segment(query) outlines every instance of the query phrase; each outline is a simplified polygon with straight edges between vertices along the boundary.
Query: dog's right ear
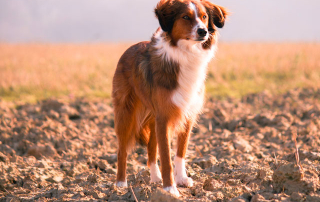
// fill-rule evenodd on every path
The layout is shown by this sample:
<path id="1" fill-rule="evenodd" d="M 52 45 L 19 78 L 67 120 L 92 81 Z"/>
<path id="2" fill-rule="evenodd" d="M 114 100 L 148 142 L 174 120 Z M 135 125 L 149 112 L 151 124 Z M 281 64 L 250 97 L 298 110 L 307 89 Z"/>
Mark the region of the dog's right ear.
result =
<path id="1" fill-rule="evenodd" d="M 168 32 L 170 33 L 173 27 L 175 19 L 175 15 L 176 15 L 174 3 L 175 0 L 160 0 L 155 9 L 155 13 L 159 21 L 159 23 L 163 31 Z"/>
<path id="2" fill-rule="evenodd" d="M 209 16 L 209 32 L 214 32 L 215 30 L 215 26 L 218 28 L 222 28 L 224 25 L 226 18 L 229 14 L 225 8 L 214 4 L 207 0 L 201 0 L 201 1 L 205 7 Z"/>

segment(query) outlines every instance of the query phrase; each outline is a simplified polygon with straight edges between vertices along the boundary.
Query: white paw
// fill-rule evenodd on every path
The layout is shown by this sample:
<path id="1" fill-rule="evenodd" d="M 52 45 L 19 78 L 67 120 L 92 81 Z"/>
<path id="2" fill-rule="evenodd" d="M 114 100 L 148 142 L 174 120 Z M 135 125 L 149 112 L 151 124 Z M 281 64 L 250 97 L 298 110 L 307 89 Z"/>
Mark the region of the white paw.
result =
<path id="1" fill-rule="evenodd" d="M 151 164 L 150 167 L 151 183 L 153 183 L 160 182 L 162 178 L 161 175 L 161 173 L 157 164 L 155 163 L 153 164 Z"/>
<path id="2" fill-rule="evenodd" d="M 176 184 L 180 186 L 191 187 L 193 186 L 193 180 L 186 175 L 185 164 L 185 160 L 182 158 L 176 156 L 174 162 L 175 162 L 175 166 L 174 170 L 175 180 Z"/>
<path id="3" fill-rule="evenodd" d="M 175 180 L 177 185 L 187 187 L 192 187 L 193 185 L 193 181 L 190 177 L 184 176 L 175 176 Z"/>
<path id="4" fill-rule="evenodd" d="M 166 187 L 165 186 L 164 190 L 172 194 L 177 197 L 181 196 L 180 195 L 178 190 L 176 186 L 177 185 L 172 185 L 174 186 Z"/>
<path id="5" fill-rule="evenodd" d="M 116 186 L 119 187 L 127 187 L 127 179 L 126 181 L 122 182 L 124 181 L 120 181 L 116 182 Z"/>

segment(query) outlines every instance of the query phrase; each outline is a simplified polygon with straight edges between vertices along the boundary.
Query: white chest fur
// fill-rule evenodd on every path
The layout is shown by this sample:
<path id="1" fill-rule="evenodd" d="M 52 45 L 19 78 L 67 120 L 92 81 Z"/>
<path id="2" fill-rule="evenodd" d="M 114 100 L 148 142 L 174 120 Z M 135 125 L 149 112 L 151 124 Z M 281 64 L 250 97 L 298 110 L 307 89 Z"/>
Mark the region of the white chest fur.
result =
<path id="1" fill-rule="evenodd" d="M 206 78 L 207 67 L 208 63 L 214 55 L 215 50 L 217 46 L 213 46 L 210 50 L 204 50 L 201 45 L 202 44 L 186 40 L 179 40 L 176 47 L 173 47 L 167 42 L 162 39 L 159 33 L 158 37 L 159 36 L 157 45 L 158 53 L 164 56 L 169 60 L 173 60 L 179 63 L 178 87 L 174 92 L 171 98 L 173 103 L 180 108 L 184 115 L 188 117 L 193 116 L 197 114 L 201 111 L 203 101 L 203 97 L 201 92 Z"/>

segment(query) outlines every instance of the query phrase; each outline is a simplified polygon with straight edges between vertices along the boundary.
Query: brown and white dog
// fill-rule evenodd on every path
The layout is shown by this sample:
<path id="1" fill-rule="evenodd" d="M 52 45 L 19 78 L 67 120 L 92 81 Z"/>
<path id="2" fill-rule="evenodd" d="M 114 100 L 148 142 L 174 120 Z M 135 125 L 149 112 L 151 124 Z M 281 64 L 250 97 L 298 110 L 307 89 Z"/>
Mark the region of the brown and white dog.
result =
<path id="1" fill-rule="evenodd" d="M 213 57 L 216 49 L 217 37 L 217 28 L 223 28 L 227 13 L 225 9 L 206 0 L 161 0 L 155 9 L 155 13 L 159 21 L 160 26 L 153 36 L 150 42 L 141 42 L 129 48 L 120 59 L 113 80 L 113 89 L 112 93 L 115 118 L 115 129 L 118 140 L 118 159 L 117 186 L 122 187 L 127 186 L 126 173 L 126 161 L 128 152 L 136 142 L 147 145 L 148 155 L 148 165 L 151 170 L 151 182 L 159 182 L 162 178 L 164 189 L 177 196 L 179 195 L 176 185 L 191 187 L 193 183 L 192 179 L 187 177 L 185 167 L 185 158 L 190 132 L 202 108 L 204 96 L 204 85 L 208 63 Z M 173 134 L 178 134 L 177 153 L 174 161 L 175 165 L 173 172 L 170 150 L 170 139 Z M 157 155 L 158 151 L 160 155 L 161 173 L 157 164 Z"/>

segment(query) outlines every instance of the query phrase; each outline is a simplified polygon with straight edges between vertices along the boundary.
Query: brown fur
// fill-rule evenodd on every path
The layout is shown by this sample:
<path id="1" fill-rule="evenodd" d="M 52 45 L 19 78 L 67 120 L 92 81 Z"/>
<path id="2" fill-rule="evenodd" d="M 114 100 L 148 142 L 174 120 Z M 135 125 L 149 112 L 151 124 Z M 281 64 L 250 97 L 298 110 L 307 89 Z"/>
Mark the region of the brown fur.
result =
<path id="1" fill-rule="evenodd" d="M 150 42 L 141 42 L 129 48 L 120 59 L 113 80 L 113 89 L 112 94 L 115 117 L 115 129 L 118 139 L 119 146 L 118 155 L 118 166 L 117 181 L 125 181 L 126 177 L 126 162 L 128 151 L 133 146 L 136 141 L 146 145 L 148 149 L 148 165 L 155 162 L 157 158 L 157 153 L 159 148 L 162 177 L 163 176 L 163 187 L 173 186 L 173 176 L 170 149 L 170 138 L 173 133 L 177 132 L 178 136 L 178 150 L 177 155 L 184 158 L 185 157 L 189 136 L 196 117 L 187 118 L 183 117 L 180 109 L 172 103 L 171 97 L 173 92 L 178 86 L 179 64 L 173 61 L 169 61 L 165 60 L 157 54 L 154 46 L 157 41 L 154 36 Z M 182 15 L 192 15 L 188 12 L 187 5 L 191 0 L 161 0 L 155 10 L 157 16 L 162 29 L 164 30 L 163 37 L 170 41 L 174 46 L 180 38 L 187 38 L 192 20 L 189 23 L 182 19 Z M 218 13 L 214 5 L 207 1 L 202 1 L 204 6 L 202 6 L 201 15 L 208 15 L 208 19 L 203 19 L 207 26 L 212 26 L 210 23 L 220 20 L 218 24 L 222 24 L 222 17 L 217 17 L 222 13 Z M 204 48 L 210 48 L 214 42 L 211 35 L 208 40 L 203 45 Z M 193 2 L 200 4 L 199 0 Z M 183 127 L 177 128 L 182 123 Z M 223 13 L 224 9 L 220 8 Z"/>

